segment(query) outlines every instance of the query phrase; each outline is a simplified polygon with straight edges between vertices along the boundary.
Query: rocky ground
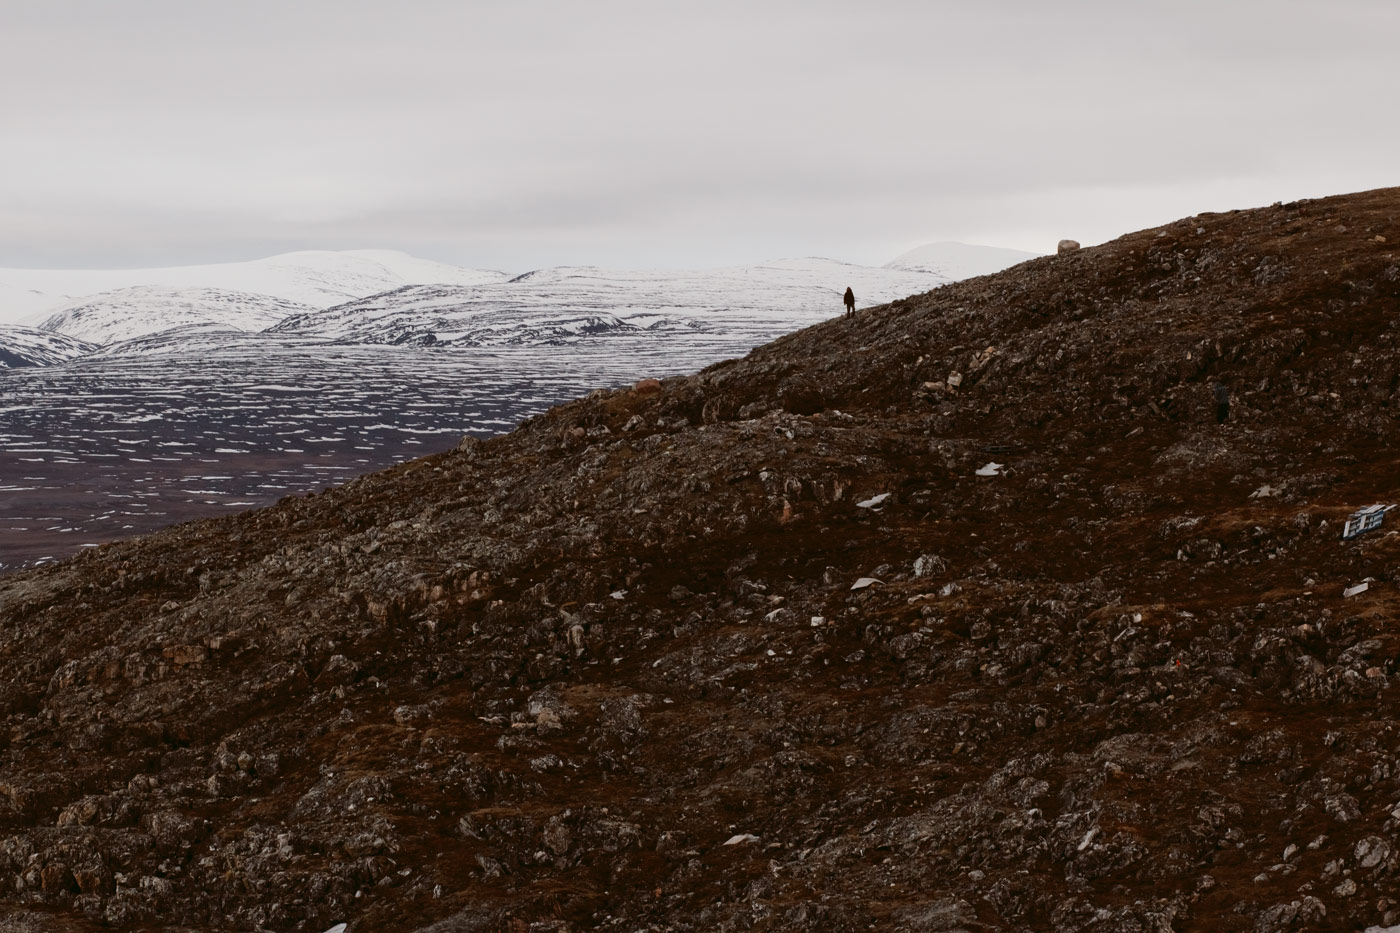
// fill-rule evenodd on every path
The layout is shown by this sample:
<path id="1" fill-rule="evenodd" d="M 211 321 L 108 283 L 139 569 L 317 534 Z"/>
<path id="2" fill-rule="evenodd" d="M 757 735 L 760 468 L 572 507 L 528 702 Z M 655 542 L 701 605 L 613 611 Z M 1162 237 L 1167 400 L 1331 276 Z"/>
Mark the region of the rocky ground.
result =
<path id="1" fill-rule="evenodd" d="M 0 922 L 19 930 L 320 930 L 348 921 L 350 931 L 975 931 L 1352 930 L 1400 923 L 1400 735 L 1396 727 L 1400 536 L 1389 526 L 1344 543 L 1341 523 L 1358 506 L 1400 501 L 1395 422 L 1400 354 L 1400 188 L 1181 221 L 812 327 L 696 375 L 591 395 L 531 420 L 515 432 L 265 509 L 102 547 L 53 568 L 0 578 Z M 1213 384 L 1234 390 L 1228 422 L 1216 425 Z"/>

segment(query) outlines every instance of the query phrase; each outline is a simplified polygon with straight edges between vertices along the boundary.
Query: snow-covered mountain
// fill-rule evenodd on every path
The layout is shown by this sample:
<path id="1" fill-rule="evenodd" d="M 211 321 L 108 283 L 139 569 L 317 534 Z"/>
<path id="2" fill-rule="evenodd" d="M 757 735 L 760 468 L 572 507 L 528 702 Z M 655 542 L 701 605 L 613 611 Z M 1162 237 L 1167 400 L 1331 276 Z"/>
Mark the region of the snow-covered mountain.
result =
<path id="1" fill-rule="evenodd" d="M 0 323 L 34 323 L 53 309 L 92 295 L 134 287 L 207 288 L 263 295 L 315 307 L 326 307 L 412 284 L 435 283 L 465 285 L 504 281 L 505 273 L 461 268 L 418 258 L 392 250 L 298 251 L 247 262 L 149 269 L 105 270 L 46 270 L 0 269 Z"/>
<path id="2" fill-rule="evenodd" d="M 946 243 L 920 248 L 880 268 L 813 258 L 718 269 L 626 271 L 588 267 L 557 267 L 516 276 L 452 267 L 392 251 L 310 252 L 285 254 L 254 262 L 164 269 L 91 272 L 0 270 L 0 300 L 23 290 L 25 307 L 57 295 L 56 286 L 76 290 L 119 281 L 132 284 L 109 288 L 53 308 L 39 327 L 111 349 L 109 354 L 179 353 L 182 343 L 203 347 L 269 329 L 278 338 L 340 343 L 469 346 L 546 346 L 602 337 L 709 336 L 754 344 L 842 311 L 841 294 L 850 286 L 860 307 L 883 303 L 1032 257 L 1020 251 Z"/>
<path id="3" fill-rule="evenodd" d="M 446 286 L 411 286 L 330 309 L 299 315 L 272 327 L 268 334 L 309 337 L 341 343 L 435 346 L 516 346 L 566 343 L 585 336 L 657 333 L 666 328 L 697 330 L 696 323 L 678 316 L 647 315 L 639 319 L 599 308 L 518 306 L 498 295 L 483 294 L 481 289 Z"/>
<path id="4" fill-rule="evenodd" d="M 50 365 L 85 355 L 95 349 L 94 345 L 65 335 L 12 325 L 0 325 L 0 369 Z"/>
<path id="5" fill-rule="evenodd" d="M 105 345 L 191 325 L 217 324 L 245 332 L 261 331 L 291 316 L 312 310 L 311 306 L 270 296 L 208 288 L 140 286 L 94 295 L 57 310 L 38 326 L 41 330 L 77 338 L 92 344 Z"/>
<path id="6" fill-rule="evenodd" d="M 252 333 L 225 323 L 207 322 L 178 326 L 97 347 L 89 356 L 94 359 L 128 356 L 177 355 L 196 355 L 205 354 L 239 343 L 252 347 L 265 339 L 263 333 Z"/>
<path id="7" fill-rule="evenodd" d="M 999 272 L 1009 267 L 1040 256 L 1040 254 L 1002 247 L 982 246 L 949 241 L 944 241 L 921 246 L 904 253 L 885 266 L 890 269 L 923 271 L 938 275 L 949 282 Z"/>
<path id="8" fill-rule="evenodd" d="M 865 267 L 823 259 L 802 259 L 742 267 L 692 271 L 622 271 L 585 267 L 562 267 L 531 272 L 505 282 L 467 287 L 420 287 L 404 289 L 293 317 L 271 328 L 274 334 L 299 334 L 340 343 L 479 346 L 569 342 L 599 335 L 721 330 L 769 336 L 842 313 L 842 294 L 848 285 L 856 293 L 858 306 L 878 304 L 936 287 L 947 279 L 924 271 Z"/>

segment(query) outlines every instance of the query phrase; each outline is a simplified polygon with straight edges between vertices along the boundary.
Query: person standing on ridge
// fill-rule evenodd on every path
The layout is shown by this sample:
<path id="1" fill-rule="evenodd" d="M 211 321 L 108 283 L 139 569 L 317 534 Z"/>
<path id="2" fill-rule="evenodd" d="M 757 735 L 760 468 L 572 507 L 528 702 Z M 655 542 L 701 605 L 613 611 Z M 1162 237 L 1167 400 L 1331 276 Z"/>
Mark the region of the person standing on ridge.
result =
<path id="1" fill-rule="evenodd" d="M 1216 404 L 1216 418 L 1217 424 L 1222 424 L 1228 419 L 1230 404 L 1230 392 L 1229 388 L 1225 383 L 1221 382 L 1214 385 L 1214 397 Z"/>
<path id="2" fill-rule="evenodd" d="M 846 310 L 846 317 L 853 317 L 855 310 L 855 297 L 852 290 L 849 286 L 845 291 L 844 298 L 844 302 Z"/>

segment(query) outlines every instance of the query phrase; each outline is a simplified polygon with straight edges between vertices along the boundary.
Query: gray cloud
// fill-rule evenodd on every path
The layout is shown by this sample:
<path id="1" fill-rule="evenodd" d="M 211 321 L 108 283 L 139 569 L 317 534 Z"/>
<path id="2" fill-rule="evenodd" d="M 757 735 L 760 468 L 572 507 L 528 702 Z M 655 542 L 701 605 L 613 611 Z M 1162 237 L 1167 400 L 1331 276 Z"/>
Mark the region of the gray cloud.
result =
<path id="1" fill-rule="evenodd" d="M 245 258 L 287 248 L 394 246 L 458 263 L 519 270 L 557 262 L 698 265 L 814 252 L 876 263 L 925 240 L 960 239 L 1047 250 L 1061 234 L 1093 242 L 1177 216 L 1394 183 L 1393 158 L 1400 131 L 1376 110 L 1400 85 L 1390 41 L 1400 26 L 1400 7 L 1374 2 L 1008 2 L 719 2 L 685 5 L 597 0 L 593 3 L 323 0 L 248 0 L 235 6 L 195 0 L 49 0 L 0 5 L 0 121 L 0 265 L 126 265 Z"/>

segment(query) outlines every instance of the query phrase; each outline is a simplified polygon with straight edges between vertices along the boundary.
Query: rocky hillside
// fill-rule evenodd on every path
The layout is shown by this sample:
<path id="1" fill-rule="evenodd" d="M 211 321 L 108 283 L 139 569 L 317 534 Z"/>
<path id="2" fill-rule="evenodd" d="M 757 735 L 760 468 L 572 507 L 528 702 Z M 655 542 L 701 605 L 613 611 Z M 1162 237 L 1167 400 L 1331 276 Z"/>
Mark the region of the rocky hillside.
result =
<path id="1" fill-rule="evenodd" d="M 1344 543 L 1343 519 L 1359 506 L 1400 501 L 1395 422 L 1400 353 L 1400 188 L 1182 221 L 814 326 L 693 376 L 598 393 L 525 423 L 518 431 L 265 509 L 95 549 L 55 568 L 0 578 L 0 927 L 40 930 L 173 930 L 526 931 L 1352 930 L 1400 923 L 1400 782 L 1397 673 L 1400 539 L 1388 525 Z M 1214 384 L 1233 390 L 1227 423 L 1216 424 Z"/>

